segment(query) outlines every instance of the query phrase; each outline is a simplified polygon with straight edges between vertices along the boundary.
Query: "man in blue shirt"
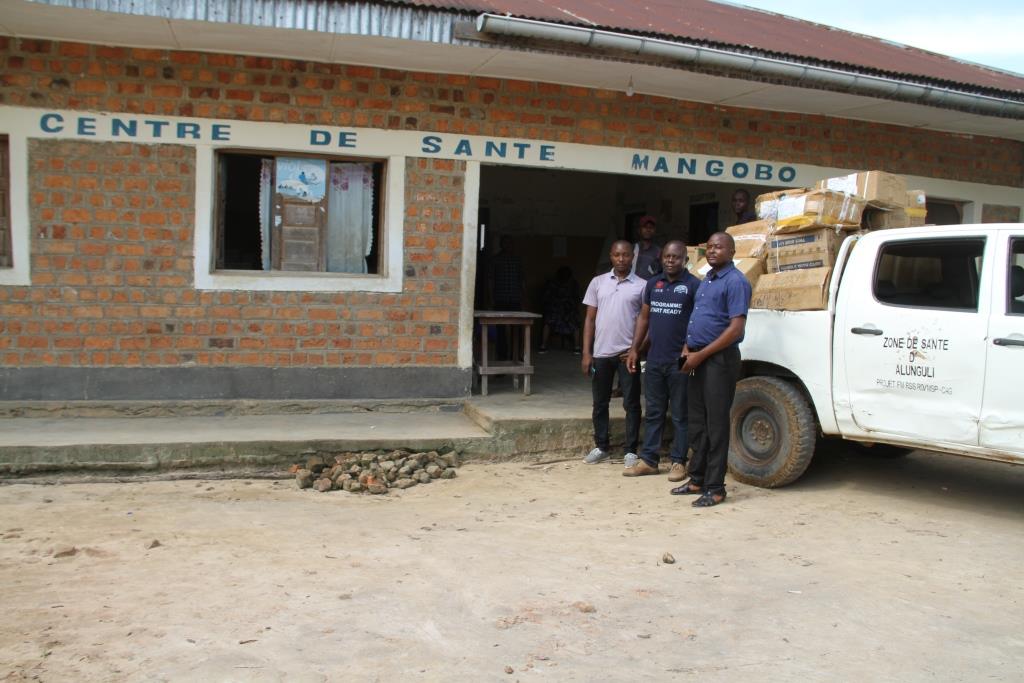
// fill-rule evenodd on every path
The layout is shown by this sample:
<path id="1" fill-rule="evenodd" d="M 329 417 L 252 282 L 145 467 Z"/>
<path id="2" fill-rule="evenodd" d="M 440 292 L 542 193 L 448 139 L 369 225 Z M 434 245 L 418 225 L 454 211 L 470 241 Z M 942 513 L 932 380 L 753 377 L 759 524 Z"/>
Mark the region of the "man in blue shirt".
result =
<path id="1" fill-rule="evenodd" d="M 681 356 L 686 340 L 686 333 L 700 281 L 685 268 L 687 254 L 685 245 L 679 241 L 670 241 L 662 250 L 662 273 L 648 280 L 627 363 L 629 372 L 636 373 L 640 350 L 646 338 L 650 342 L 645 370 L 644 390 L 646 399 L 644 443 L 637 462 L 623 471 L 624 477 L 657 474 L 666 409 L 669 407 L 675 434 L 670 451 L 671 466 L 668 479 L 674 482 L 682 481 L 686 475 L 685 466 L 688 448 L 687 431 L 687 375 L 680 371 Z"/>
<path id="2" fill-rule="evenodd" d="M 733 264 L 735 245 L 732 236 L 720 231 L 709 238 L 705 257 L 711 268 L 699 287 L 687 334 L 682 371 L 690 374 L 688 410 L 689 434 L 694 454 L 689 467 L 690 481 L 671 490 L 673 495 L 700 494 L 693 507 L 709 507 L 721 503 L 726 497 L 724 480 L 727 467 L 730 427 L 730 411 L 741 370 L 739 344 L 743 338 L 752 289 L 748 280 Z"/>

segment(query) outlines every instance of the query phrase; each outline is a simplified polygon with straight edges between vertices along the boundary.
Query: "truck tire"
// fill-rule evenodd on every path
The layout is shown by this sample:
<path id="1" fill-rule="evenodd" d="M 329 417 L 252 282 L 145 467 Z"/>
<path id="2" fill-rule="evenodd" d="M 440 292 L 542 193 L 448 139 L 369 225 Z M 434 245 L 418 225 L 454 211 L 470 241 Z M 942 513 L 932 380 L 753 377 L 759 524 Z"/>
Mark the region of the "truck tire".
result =
<path id="1" fill-rule="evenodd" d="M 797 480 L 808 467 L 814 452 L 817 438 L 817 431 L 813 413 L 805 397 L 793 384 L 775 377 L 750 377 L 738 383 L 731 411 L 729 469 L 733 477 L 739 481 L 760 487 L 771 488 L 783 486 Z"/>

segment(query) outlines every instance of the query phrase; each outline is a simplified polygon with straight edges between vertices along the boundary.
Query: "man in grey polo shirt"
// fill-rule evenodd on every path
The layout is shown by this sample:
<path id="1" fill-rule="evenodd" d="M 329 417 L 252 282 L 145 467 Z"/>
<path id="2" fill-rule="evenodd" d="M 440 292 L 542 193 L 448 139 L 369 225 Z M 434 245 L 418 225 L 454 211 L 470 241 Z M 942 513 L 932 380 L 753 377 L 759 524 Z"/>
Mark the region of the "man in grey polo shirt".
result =
<path id="1" fill-rule="evenodd" d="M 623 394 L 623 404 L 626 414 L 626 435 L 624 447 L 627 461 L 635 461 L 641 415 L 640 398 L 640 377 L 628 372 L 626 363 L 646 281 L 630 272 L 633 258 L 633 247 L 629 242 L 620 240 L 613 243 L 610 254 L 612 271 L 593 278 L 582 301 L 586 306 L 583 340 L 582 372 L 592 381 L 594 439 L 596 447 L 586 455 L 584 461 L 590 465 L 609 458 L 609 407 L 613 380 L 617 373 Z"/>

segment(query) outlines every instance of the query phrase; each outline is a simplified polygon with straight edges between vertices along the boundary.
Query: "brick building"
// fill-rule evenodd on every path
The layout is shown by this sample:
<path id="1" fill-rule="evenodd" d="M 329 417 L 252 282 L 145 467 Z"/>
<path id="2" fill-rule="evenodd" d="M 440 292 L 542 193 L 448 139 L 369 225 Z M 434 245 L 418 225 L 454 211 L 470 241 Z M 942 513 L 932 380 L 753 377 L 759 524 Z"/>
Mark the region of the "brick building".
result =
<path id="1" fill-rule="evenodd" d="M 652 213 L 663 236 L 696 242 L 731 222 L 731 193 L 801 186 L 851 170 L 877 168 L 903 174 L 929 194 L 929 222 L 1019 221 L 1024 203 L 1024 77 L 767 13 L 695 0 L 657 16 L 623 1 L 619 13 L 576 0 L 559 11 L 537 0 L 277 3 L 215 0 L 124 5 L 113 0 L 12 0 L 0 8 L 0 121 L 0 400 L 451 397 L 468 395 L 471 383 L 472 311 L 486 304 L 485 268 L 497 235 L 512 235 L 526 265 L 529 308 L 536 309 L 539 284 L 559 266 L 570 265 L 582 283 L 591 276 L 612 236 L 629 236 L 637 215 Z"/>

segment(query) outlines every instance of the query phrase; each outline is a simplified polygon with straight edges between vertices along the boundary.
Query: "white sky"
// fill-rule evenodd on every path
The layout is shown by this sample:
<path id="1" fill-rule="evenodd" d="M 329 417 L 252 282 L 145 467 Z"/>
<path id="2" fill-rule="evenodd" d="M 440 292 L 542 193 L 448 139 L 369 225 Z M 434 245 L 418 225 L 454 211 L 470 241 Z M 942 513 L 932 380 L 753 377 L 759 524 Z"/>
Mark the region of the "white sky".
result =
<path id="1" fill-rule="evenodd" d="M 823 2 L 819 0 L 734 0 L 734 4 L 740 4 L 874 36 L 1024 75 L 1024 0 L 976 0 L 972 2 L 954 2 L 950 0 L 860 0 L 856 2 Z"/>

